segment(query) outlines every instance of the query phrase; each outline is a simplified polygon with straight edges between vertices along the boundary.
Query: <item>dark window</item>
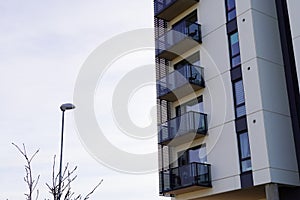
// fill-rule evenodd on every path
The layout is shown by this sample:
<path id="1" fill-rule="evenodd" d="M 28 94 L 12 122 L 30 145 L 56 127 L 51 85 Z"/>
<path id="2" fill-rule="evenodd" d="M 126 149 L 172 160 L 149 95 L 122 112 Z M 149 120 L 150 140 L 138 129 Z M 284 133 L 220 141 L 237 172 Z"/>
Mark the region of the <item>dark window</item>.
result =
<path id="1" fill-rule="evenodd" d="M 229 34 L 230 50 L 231 64 L 232 68 L 239 66 L 241 63 L 240 51 L 239 38 L 238 32 L 236 32 L 234 33 L 230 35 Z"/>
<path id="2" fill-rule="evenodd" d="M 195 162 L 199 163 L 203 163 L 207 162 L 206 149 L 205 145 L 201 145 L 200 147 L 197 147 L 189 150 L 189 163 Z"/>
<path id="3" fill-rule="evenodd" d="M 206 146 L 204 143 L 203 145 L 191 148 L 183 152 L 179 152 L 178 155 L 178 166 L 180 166 L 187 165 L 187 164 L 195 162 L 200 163 L 206 163 L 207 161 L 206 150 Z"/>
<path id="4" fill-rule="evenodd" d="M 246 109 L 245 105 L 239 105 L 241 106 L 236 106 L 236 110 L 235 108 L 236 112 L 236 117 L 238 118 L 246 115 Z"/>
<path id="5" fill-rule="evenodd" d="M 235 8 L 235 0 L 227 0 L 227 11 L 229 11 Z"/>
<path id="6" fill-rule="evenodd" d="M 241 158 L 244 159 L 249 158 L 250 156 L 250 147 L 248 137 L 248 133 L 246 132 L 239 134 L 240 145 L 241 153 Z"/>
<path id="7" fill-rule="evenodd" d="M 231 59 L 232 63 L 232 68 L 239 66 L 241 63 L 241 59 L 239 54 L 238 56 L 236 56 Z"/>
<path id="8" fill-rule="evenodd" d="M 231 50 L 232 57 L 233 56 L 237 56 L 235 55 L 240 54 L 239 42 L 238 33 L 238 32 L 235 33 L 230 36 Z"/>
<path id="9" fill-rule="evenodd" d="M 185 77 L 188 78 L 192 78 L 188 80 L 192 81 L 191 82 L 191 84 L 193 80 L 196 83 L 200 81 L 203 81 L 202 76 L 203 76 L 200 66 L 200 56 L 199 52 L 196 53 L 179 62 L 174 65 L 174 70 L 175 70 L 180 73 Z"/>
<path id="10" fill-rule="evenodd" d="M 246 160 L 244 160 L 241 162 L 242 168 L 242 172 L 245 172 L 253 170 L 252 169 L 251 158 L 250 158 Z"/>
<path id="11" fill-rule="evenodd" d="M 236 13 L 235 0 L 227 0 L 226 3 L 227 1 L 227 6 L 226 4 L 227 10 L 227 21 L 231 21 L 232 19 L 236 18 Z"/>
<path id="12" fill-rule="evenodd" d="M 178 166 L 188 165 L 187 164 L 189 163 L 188 158 L 188 151 L 184 151 L 186 152 L 179 152 L 178 155 Z"/>
<path id="13" fill-rule="evenodd" d="M 183 33 L 187 32 L 186 31 L 187 27 L 194 23 L 196 23 L 198 21 L 197 12 L 196 10 L 194 11 L 190 14 L 185 17 L 178 22 L 173 25 L 172 28 L 173 30 Z M 187 22 L 185 23 L 182 22 Z"/>
<path id="14" fill-rule="evenodd" d="M 229 12 L 228 12 L 227 16 L 229 22 L 230 21 L 236 18 L 236 10 L 235 9 Z"/>
<path id="15" fill-rule="evenodd" d="M 246 115 L 245 100 L 244 93 L 243 82 L 244 81 L 240 80 L 233 83 L 234 87 L 234 91 L 235 103 L 236 116 L 237 118 L 242 116 Z"/>
<path id="16" fill-rule="evenodd" d="M 250 147 L 249 141 L 248 132 L 244 132 L 239 134 L 239 146 L 240 152 L 241 168 L 242 172 L 244 172 L 252 170 L 251 158 Z"/>
<path id="17" fill-rule="evenodd" d="M 245 102 L 244 93 L 243 86 L 243 82 L 244 81 L 240 80 L 234 83 L 235 97 L 236 101 L 236 105 L 239 105 Z"/>
<path id="18" fill-rule="evenodd" d="M 195 53 L 183 60 L 179 62 L 174 65 L 174 69 L 179 69 L 177 68 L 183 67 L 187 65 L 191 65 L 200 66 L 200 55 L 198 51 L 197 53 Z"/>
<path id="19" fill-rule="evenodd" d="M 196 99 L 190 101 L 181 105 L 176 107 L 176 116 L 179 116 L 184 114 L 185 113 L 192 111 L 197 112 L 201 112 L 202 114 L 203 110 L 203 100 L 202 96 L 201 96 Z"/>

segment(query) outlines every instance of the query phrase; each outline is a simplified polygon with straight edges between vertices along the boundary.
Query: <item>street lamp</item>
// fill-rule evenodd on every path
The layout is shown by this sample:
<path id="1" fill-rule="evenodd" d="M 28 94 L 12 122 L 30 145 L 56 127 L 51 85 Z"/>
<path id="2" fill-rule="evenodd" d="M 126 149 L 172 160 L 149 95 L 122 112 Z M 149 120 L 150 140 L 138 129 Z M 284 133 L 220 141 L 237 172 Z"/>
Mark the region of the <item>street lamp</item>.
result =
<path id="1" fill-rule="evenodd" d="M 60 108 L 62 112 L 62 126 L 61 137 L 61 141 L 60 158 L 60 164 L 59 177 L 59 181 L 58 196 L 58 200 L 60 200 L 61 196 L 61 191 L 62 175 L 62 164 L 63 148 L 63 140 L 64 124 L 64 114 L 66 110 L 76 109 L 74 105 L 70 103 L 65 103 L 67 104 L 62 104 L 60 107 Z"/>

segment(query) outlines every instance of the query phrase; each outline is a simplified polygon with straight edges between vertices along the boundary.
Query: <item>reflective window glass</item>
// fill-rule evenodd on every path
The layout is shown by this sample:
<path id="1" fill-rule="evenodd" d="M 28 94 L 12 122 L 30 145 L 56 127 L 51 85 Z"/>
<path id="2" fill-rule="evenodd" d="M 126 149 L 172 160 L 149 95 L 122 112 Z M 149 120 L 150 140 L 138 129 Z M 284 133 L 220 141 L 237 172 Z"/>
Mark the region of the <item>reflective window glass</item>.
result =
<path id="1" fill-rule="evenodd" d="M 246 115 L 246 109 L 245 105 L 240 106 L 236 107 L 236 117 L 238 118 L 242 116 Z"/>
<path id="2" fill-rule="evenodd" d="M 252 170 L 252 166 L 251 161 L 249 158 L 248 160 L 242 161 L 241 165 L 242 163 L 242 172 L 244 172 Z"/>
<path id="3" fill-rule="evenodd" d="M 245 102 L 244 94 L 243 81 L 241 80 L 236 82 L 235 81 L 234 86 L 235 95 L 236 105 L 237 105 L 241 104 Z"/>
<path id="4" fill-rule="evenodd" d="M 234 56 L 238 54 L 240 54 L 239 42 L 238 33 L 234 33 L 234 34 L 230 36 L 231 49 L 231 53 L 233 57 Z"/>
<path id="5" fill-rule="evenodd" d="M 235 9 L 233 10 L 229 12 L 228 13 L 227 15 L 228 21 L 234 20 L 232 19 L 236 18 L 236 10 Z"/>
<path id="6" fill-rule="evenodd" d="M 233 68 L 236 67 L 241 64 L 241 60 L 240 55 L 238 55 L 232 58 L 232 66 Z"/>
<path id="7" fill-rule="evenodd" d="M 201 148 L 193 149 L 189 150 L 189 162 L 191 163 L 195 162 L 199 163 L 203 163 L 207 162 L 206 151 L 206 147 L 204 146 L 199 147 Z"/>
<path id="8" fill-rule="evenodd" d="M 235 0 L 227 0 L 227 9 L 228 11 L 234 8 L 235 8 Z"/>
<path id="9" fill-rule="evenodd" d="M 247 132 L 239 134 L 239 142 L 240 146 L 241 156 L 242 159 L 249 158 L 251 154 L 250 153 L 250 146 L 249 142 L 248 133 Z"/>

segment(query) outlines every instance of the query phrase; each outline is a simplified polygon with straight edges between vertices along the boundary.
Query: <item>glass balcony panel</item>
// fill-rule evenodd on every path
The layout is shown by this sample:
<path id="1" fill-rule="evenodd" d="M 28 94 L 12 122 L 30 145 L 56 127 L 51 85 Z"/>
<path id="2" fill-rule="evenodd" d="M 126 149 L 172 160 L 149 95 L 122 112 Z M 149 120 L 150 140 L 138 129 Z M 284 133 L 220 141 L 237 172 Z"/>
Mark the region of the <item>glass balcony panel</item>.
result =
<path id="1" fill-rule="evenodd" d="M 189 163 L 189 164 L 169 169 L 168 171 L 161 172 L 163 179 L 159 180 L 161 181 L 162 188 L 162 193 L 164 193 L 168 192 L 172 194 L 173 193 L 180 193 L 180 188 L 181 189 L 185 188 L 185 190 L 190 187 L 192 192 L 192 190 L 196 190 L 199 188 L 194 188 L 194 186 L 205 187 L 211 187 L 211 179 L 210 170 L 211 166 L 209 164 L 201 163 Z"/>
<path id="2" fill-rule="evenodd" d="M 193 172 L 193 165 L 185 165 L 178 168 L 179 169 L 179 173 L 181 180 L 181 185 L 180 183 L 179 187 L 184 187 L 192 185 L 194 182 L 195 174 Z"/>
<path id="3" fill-rule="evenodd" d="M 182 95 L 186 95 L 189 93 L 194 92 L 194 89 L 200 89 L 204 87 L 204 80 L 203 76 L 204 76 L 203 68 L 196 66 L 191 65 L 187 65 L 183 67 L 170 73 L 165 77 L 164 77 L 158 81 L 157 88 L 157 94 L 158 98 L 164 99 L 170 101 L 176 100 L 176 94 L 178 98 L 180 95 L 180 88 L 184 87 L 185 85 L 189 88 L 184 88 L 186 89 L 181 91 L 185 93 Z M 173 92 L 175 94 L 169 94 Z"/>
<path id="4" fill-rule="evenodd" d="M 207 131 L 207 115 L 205 114 L 191 111 L 189 112 L 184 114 L 178 117 L 174 118 L 163 124 L 159 126 L 159 143 L 165 143 L 170 141 L 177 137 L 178 137 L 191 133 L 203 135 L 206 135 Z"/>
<path id="5" fill-rule="evenodd" d="M 160 175 L 160 192 L 162 193 L 164 191 L 169 190 L 167 191 L 171 190 L 170 179 L 170 175 L 169 171 L 164 171 L 166 172 L 161 172 Z"/>
<path id="6" fill-rule="evenodd" d="M 197 174 L 196 181 L 199 183 L 205 183 L 210 184 L 210 168 L 207 167 L 203 165 L 199 165 L 198 167 L 197 165 Z"/>
<path id="7" fill-rule="evenodd" d="M 188 21 L 183 20 L 177 24 L 169 31 L 168 31 L 157 39 L 156 40 L 156 56 L 164 58 L 171 60 L 187 51 L 187 50 L 192 48 L 196 46 L 200 43 L 202 42 L 201 29 L 201 25 L 196 23 L 192 23 Z"/>

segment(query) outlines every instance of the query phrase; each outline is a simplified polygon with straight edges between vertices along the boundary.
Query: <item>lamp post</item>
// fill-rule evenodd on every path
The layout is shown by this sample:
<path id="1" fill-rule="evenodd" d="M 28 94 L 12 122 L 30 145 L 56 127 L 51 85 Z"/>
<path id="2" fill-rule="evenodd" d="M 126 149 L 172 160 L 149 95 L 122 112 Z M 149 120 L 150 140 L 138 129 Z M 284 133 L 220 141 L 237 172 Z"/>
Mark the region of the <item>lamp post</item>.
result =
<path id="1" fill-rule="evenodd" d="M 64 124 L 64 114 L 66 110 L 70 110 L 75 108 L 75 106 L 74 105 L 70 103 L 65 103 L 67 104 L 62 104 L 60 107 L 60 108 L 62 112 L 62 123 L 61 140 L 60 157 L 60 164 L 59 175 L 59 179 L 58 196 L 58 200 L 60 200 L 61 196 L 61 191 L 62 175 L 62 164 L 63 148 L 63 140 Z"/>

